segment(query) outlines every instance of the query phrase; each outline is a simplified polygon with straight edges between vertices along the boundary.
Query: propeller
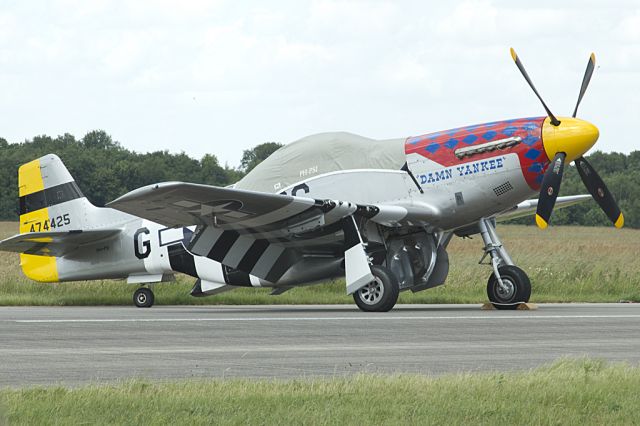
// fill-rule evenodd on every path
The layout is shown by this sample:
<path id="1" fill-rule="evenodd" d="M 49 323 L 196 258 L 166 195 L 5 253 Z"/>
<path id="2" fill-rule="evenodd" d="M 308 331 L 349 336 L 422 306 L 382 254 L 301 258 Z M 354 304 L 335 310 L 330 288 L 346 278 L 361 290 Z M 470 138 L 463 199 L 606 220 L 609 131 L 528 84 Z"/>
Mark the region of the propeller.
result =
<path id="1" fill-rule="evenodd" d="M 534 85 L 519 58 L 513 48 L 511 48 L 511 55 L 516 65 L 531 88 L 542 104 L 548 115 L 551 120 L 551 124 L 554 126 L 560 125 L 560 121 L 555 117 L 546 104 L 536 89 Z"/>
<path id="2" fill-rule="evenodd" d="M 537 207 L 536 216 L 536 224 L 542 229 L 546 229 L 559 192 L 564 168 L 564 163 L 566 156 L 564 152 L 560 152 L 555 155 L 553 160 L 548 167 L 544 175 Z"/>
<path id="3" fill-rule="evenodd" d="M 567 152 L 571 151 L 574 155 L 568 161 L 574 160 L 580 176 L 585 186 L 600 207 L 617 228 L 621 228 L 624 223 L 624 218 L 611 193 L 594 169 L 580 153 L 584 153 L 597 140 L 597 128 L 596 134 L 590 145 L 586 142 L 582 142 L 586 148 L 578 152 L 575 152 L 578 147 L 567 145 L 563 147 L 562 142 L 554 145 L 556 151 L 553 159 L 546 171 L 543 178 L 536 213 L 536 223 L 542 230 L 547 227 L 560 189 Z M 560 120 L 554 116 L 536 89 L 518 56 L 513 48 L 511 48 L 511 55 L 516 65 L 546 111 L 551 125 L 558 129 L 562 129 Z M 575 108 L 572 117 L 574 122 L 582 122 L 577 127 L 586 126 L 586 122 L 579 120 L 575 120 L 579 106 L 588 87 L 595 67 L 595 56 L 592 52 L 586 67 Z M 553 155 L 545 145 L 548 156 Z M 571 133 L 575 136 L 575 129 L 568 129 Z"/>
<path id="4" fill-rule="evenodd" d="M 595 66 L 595 55 L 593 52 L 590 56 L 585 72 L 581 86 L 578 98 L 572 117 L 576 118 L 578 108 L 586 91 L 591 79 Z"/>
<path id="5" fill-rule="evenodd" d="M 624 217 L 616 203 L 611 193 L 606 186 L 601 178 L 584 157 L 579 157 L 575 162 L 579 174 L 587 189 L 598 204 L 610 220 L 614 223 L 615 227 L 620 228 L 624 225 Z"/>

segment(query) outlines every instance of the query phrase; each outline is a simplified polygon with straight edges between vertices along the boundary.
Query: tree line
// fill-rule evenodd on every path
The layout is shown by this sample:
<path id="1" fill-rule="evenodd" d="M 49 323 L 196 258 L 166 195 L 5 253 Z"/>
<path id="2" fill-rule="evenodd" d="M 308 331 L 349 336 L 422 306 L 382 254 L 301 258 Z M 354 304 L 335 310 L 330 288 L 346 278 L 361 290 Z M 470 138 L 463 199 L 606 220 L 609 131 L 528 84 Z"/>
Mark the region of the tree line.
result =
<path id="1" fill-rule="evenodd" d="M 44 135 L 19 143 L 9 143 L 0 137 L 0 220 L 18 220 L 18 169 L 20 165 L 50 153 L 55 153 L 60 157 L 80 188 L 88 199 L 97 206 L 102 206 L 129 191 L 150 184 L 165 181 L 182 181 L 220 186 L 225 186 L 233 183 L 240 179 L 254 167 L 282 145 L 274 142 L 263 143 L 249 150 L 245 150 L 239 167 L 221 165 L 215 154 L 207 154 L 200 159 L 193 158 L 184 153 L 174 154 L 165 150 L 147 153 L 140 153 L 126 149 L 108 135 L 105 131 L 97 130 L 88 133 L 79 140 L 69 134 L 53 137 Z"/>
<path id="2" fill-rule="evenodd" d="M 0 137 L 0 200 L 0 220 L 18 220 L 18 194 L 17 171 L 20 165 L 49 153 L 56 153 L 63 161 L 87 198 L 97 206 L 101 206 L 129 191 L 152 183 L 175 180 L 223 186 L 231 184 L 237 181 L 282 145 L 275 142 L 262 143 L 244 152 L 239 166 L 221 165 L 215 155 L 207 154 L 200 159 L 193 158 L 184 153 L 174 154 L 165 150 L 148 153 L 139 153 L 124 148 L 103 130 L 87 132 L 80 140 L 69 134 L 53 137 L 44 135 L 19 143 L 9 143 Z M 640 151 L 634 151 L 629 154 L 595 152 L 587 157 L 614 195 L 625 216 L 626 227 L 640 228 Z M 554 211 L 551 224 L 562 225 L 584 225 L 591 226 L 610 225 L 607 219 L 593 200 L 571 207 Z M 575 168 L 570 166 L 565 169 L 560 195 L 582 194 L 587 193 Z M 532 224 L 532 218 L 522 218 L 514 222 Z"/>

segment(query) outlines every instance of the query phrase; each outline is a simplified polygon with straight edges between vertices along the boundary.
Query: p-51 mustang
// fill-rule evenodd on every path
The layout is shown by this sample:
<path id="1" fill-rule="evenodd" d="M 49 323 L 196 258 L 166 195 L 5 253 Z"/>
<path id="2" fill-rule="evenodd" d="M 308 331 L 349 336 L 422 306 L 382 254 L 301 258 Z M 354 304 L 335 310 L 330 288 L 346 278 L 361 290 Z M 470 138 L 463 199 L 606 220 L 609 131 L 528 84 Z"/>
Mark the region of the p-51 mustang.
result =
<path id="1" fill-rule="evenodd" d="M 452 236 L 481 235 L 493 270 L 487 285 L 488 298 L 498 309 L 513 309 L 530 298 L 531 286 L 526 273 L 515 265 L 495 233 L 496 220 L 536 212 L 537 226 L 546 228 L 554 207 L 577 203 L 590 196 L 558 197 L 565 162 L 574 161 L 585 186 L 617 228 L 623 226 L 623 216 L 606 186 L 583 156 L 597 141 L 600 131 L 591 123 L 574 118 L 595 67 L 595 56 L 590 57 L 572 118 L 555 117 L 539 95 L 512 48 L 512 58 L 547 112 L 547 117 L 520 118 L 465 127 L 420 136 L 389 140 L 374 140 L 346 133 L 327 133 L 307 137 L 279 149 L 236 184 L 225 188 L 181 182 L 159 183 L 134 190 L 99 209 L 90 204 L 58 157 L 50 154 L 19 167 L 20 234 L 0 242 L 0 249 L 21 253 L 21 268 L 29 278 L 44 282 L 121 278 L 133 283 L 161 282 L 177 271 L 196 277 L 193 296 L 211 295 L 241 286 L 271 287 L 277 295 L 295 286 L 346 276 L 346 290 L 363 311 L 389 311 L 395 304 L 401 290 L 421 291 L 444 284 L 449 266 L 447 247 Z M 133 296 L 137 306 L 149 307 L 155 299 L 149 287 L 140 287 Z M 526 200 L 539 191 L 539 200 Z"/>

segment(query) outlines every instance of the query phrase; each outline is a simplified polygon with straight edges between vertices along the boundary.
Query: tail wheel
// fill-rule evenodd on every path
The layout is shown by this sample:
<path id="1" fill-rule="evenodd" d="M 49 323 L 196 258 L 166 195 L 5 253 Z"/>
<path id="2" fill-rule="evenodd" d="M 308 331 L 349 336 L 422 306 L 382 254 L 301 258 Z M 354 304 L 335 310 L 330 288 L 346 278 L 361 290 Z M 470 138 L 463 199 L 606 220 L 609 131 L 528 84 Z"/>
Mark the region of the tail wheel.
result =
<path id="1" fill-rule="evenodd" d="M 154 295 L 152 291 L 148 288 L 143 287 L 138 289 L 134 292 L 133 299 L 135 305 L 140 308 L 147 308 L 151 307 L 154 303 Z"/>
<path id="2" fill-rule="evenodd" d="M 531 286 L 529 278 L 523 270 L 513 265 L 505 265 L 498 269 L 504 286 L 501 286 L 493 272 L 490 276 L 487 285 L 487 294 L 490 301 L 496 309 L 511 310 L 516 309 L 519 304 L 528 302 L 531 294 Z"/>
<path id="3" fill-rule="evenodd" d="M 353 294 L 354 301 L 361 310 L 367 312 L 386 312 L 392 309 L 397 301 L 399 293 L 399 285 L 397 279 L 388 268 L 381 266 L 372 266 L 371 271 L 375 279 L 364 286 Z"/>

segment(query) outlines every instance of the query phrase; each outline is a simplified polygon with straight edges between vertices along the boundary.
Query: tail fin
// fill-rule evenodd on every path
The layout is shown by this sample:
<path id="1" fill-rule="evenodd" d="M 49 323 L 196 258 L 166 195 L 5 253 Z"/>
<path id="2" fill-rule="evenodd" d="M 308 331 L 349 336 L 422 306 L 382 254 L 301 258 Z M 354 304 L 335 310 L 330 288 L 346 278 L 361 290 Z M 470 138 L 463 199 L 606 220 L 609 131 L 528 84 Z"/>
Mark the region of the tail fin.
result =
<path id="1" fill-rule="evenodd" d="M 40 233 L 82 230 L 91 219 L 90 210 L 96 209 L 84 196 L 71 175 L 58 156 L 54 154 L 49 154 L 20 166 L 18 173 L 18 179 L 20 203 L 20 234 L 36 232 Z M 21 266 L 25 275 L 34 280 L 44 282 L 58 282 L 58 273 L 56 263 L 56 257 L 27 254 L 21 254 Z M 43 243 L 50 242 L 46 238 L 42 238 Z"/>

